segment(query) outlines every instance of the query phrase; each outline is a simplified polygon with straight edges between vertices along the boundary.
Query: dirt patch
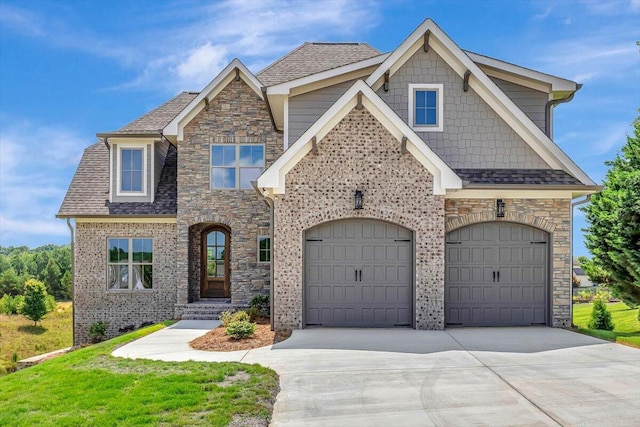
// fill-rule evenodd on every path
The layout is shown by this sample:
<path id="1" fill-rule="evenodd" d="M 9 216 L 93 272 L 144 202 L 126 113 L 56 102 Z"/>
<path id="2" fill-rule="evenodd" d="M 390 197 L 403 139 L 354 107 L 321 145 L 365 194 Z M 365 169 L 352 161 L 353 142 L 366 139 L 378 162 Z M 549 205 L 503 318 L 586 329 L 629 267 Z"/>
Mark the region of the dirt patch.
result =
<path id="1" fill-rule="evenodd" d="M 229 427 L 266 427 L 269 425 L 269 421 L 262 418 L 235 414 L 232 421 L 229 425 Z"/>
<path id="2" fill-rule="evenodd" d="M 227 387 L 232 385 L 238 382 L 246 381 L 250 379 L 250 375 L 248 374 L 244 371 L 241 370 L 232 375 L 224 377 L 226 378 L 221 382 L 217 384 L 222 387 Z"/>
<path id="3" fill-rule="evenodd" d="M 270 324 L 268 319 L 258 319 L 254 335 L 251 337 L 238 340 L 232 338 L 226 335 L 225 328 L 221 326 L 210 331 L 206 334 L 190 342 L 190 347 L 199 350 L 225 352 L 254 349 L 274 344 L 283 341 L 291 335 L 291 330 L 271 331 Z"/>

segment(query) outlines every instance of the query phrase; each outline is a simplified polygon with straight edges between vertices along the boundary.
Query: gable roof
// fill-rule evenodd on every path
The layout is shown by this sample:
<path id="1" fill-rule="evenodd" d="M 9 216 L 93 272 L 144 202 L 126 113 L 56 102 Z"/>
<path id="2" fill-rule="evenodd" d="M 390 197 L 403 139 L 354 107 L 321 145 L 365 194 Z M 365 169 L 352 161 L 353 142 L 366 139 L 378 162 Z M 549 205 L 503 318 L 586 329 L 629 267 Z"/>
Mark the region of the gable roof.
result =
<path id="1" fill-rule="evenodd" d="M 362 105 L 400 142 L 405 136 L 407 139 L 407 151 L 413 155 L 433 176 L 433 188 L 434 194 L 445 194 L 446 189 L 458 189 L 462 187 L 462 182 L 453 170 L 429 148 L 415 132 L 362 80 L 358 80 L 279 158 L 258 178 L 258 188 L 268 189 L 275 194 L 281 194 L 285 192 L 285 176 L 312 148 L 312 140 L 314 136 L 319 143 L 357 104 L 358 93 L 362 93 Z"/>
<path id="2" fill-rule="evenodd" d="M 384 74 L 389 71 L 391 76 L 419 49 L 423 47 L 425 33 L 429 31 L 429 48 L 433 50 L 462 78 L 467 70 L 471 72 L 469 84 L 480 97 L 547 163 L 554 169 L 562 169 L 577 178 L 585 185 L 594 185 L 593 181 L 519 108 L 515 104 L 479 67 L 476 63 L 459 48 L 431 19 L 427 19 L 367 78 L 366 83 L 376 90 L 382 86 Z"/>
<path id="3" fill-rule="evenodd" d="M 154 109 L 131 122 L 116 131 L 108 132 L 109 135 L 120 135 L 143 134 L 156 135 L 182 111 L 198 94 L 198 92 L 182 92 L 173 98 Z"/>
<path id="4" fill-rule="evenodd" d="M 98 142 L 85 149 L 82 157 L 58 213 L 56 217 L 66 217 L 135 215 L 142 216 L 175 216 L 177 211 L 177 151 L 175 147 L 170 145 L 156 190 L 154 202 L 135 202 L 109 203 L 109 150 L 104 143 Z"/>
<path id="5" fill-rule="evenodd" d="M 258 79 L 266 86 L 271 86 L 342 66 L 374 57 L 382 53 L 366 43 L 334 43 L 306 42 L 257 73 Z"/>
<path id="6" fill-rule="evenodd" d="M 190 101 L 188 105 L 163 128 L 163 134 L 168 137 L 174 137 L 173 140 L 182 140 L 183 135 L 182 133 L 184 126 L 204 108 L 210 100 L 214 98 L 237 76 L 245 82 L 257 95 L 260 99 L 264 99 L 261 88 L 262 88 L 261 82 L 257 79 L 239 59 L 235 58 L 194 98 Z M 233 72 L 237 69 L 237 74 Z"/>

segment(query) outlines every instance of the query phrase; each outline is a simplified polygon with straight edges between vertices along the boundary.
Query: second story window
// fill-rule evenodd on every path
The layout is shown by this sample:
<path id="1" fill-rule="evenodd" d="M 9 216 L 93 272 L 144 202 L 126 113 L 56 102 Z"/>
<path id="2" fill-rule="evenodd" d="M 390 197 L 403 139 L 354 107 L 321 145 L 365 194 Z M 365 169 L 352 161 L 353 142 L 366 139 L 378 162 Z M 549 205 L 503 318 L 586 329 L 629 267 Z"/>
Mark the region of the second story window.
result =
<path id="1" fill-rule="evenodd" d="M 211 144 L 211 170 L 210 187 L 213 189 L 252 189 L 251 182 L 256 180 L 264 170 L 265 159 L 264 158 L 264 145 L 254 144 Z"/>
<path id="2" fill-rule="evenodd" d="M 443 131 L 443 84 L 409 84 L 409 123 L 416 131 Z"/>
<path id="3" fill-rule="evenodd" d="M 117 195 L 146 195 L 146 151 L 144 146 L 118 146 Z"/>

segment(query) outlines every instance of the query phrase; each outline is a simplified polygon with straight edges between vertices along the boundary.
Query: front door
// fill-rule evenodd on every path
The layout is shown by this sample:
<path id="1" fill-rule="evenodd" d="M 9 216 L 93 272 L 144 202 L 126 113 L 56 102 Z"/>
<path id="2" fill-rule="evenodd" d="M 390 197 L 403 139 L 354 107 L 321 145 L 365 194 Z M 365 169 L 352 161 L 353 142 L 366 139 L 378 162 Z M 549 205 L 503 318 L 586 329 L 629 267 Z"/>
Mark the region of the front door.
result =
<path id="1" fill-rule="evenodd" d="M 201 298 L 230 298 L 229 263 L 230 254 L 229 250 L 230 244 L 229 233 L 227 229 L 220 227 L 213 227 L 205 230 L 202 234 L 202 265 L 200 295 Z"/>

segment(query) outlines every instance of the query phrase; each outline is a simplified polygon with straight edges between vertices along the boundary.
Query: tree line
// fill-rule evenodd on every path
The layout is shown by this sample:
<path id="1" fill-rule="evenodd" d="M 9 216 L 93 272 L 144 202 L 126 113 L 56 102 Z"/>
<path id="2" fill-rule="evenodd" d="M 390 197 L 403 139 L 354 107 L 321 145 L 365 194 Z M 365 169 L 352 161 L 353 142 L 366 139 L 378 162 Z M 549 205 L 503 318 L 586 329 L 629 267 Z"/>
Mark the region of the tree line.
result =
<path id="1" fill-rule="evenodd" d="M 15 247 L 6 247 L 0 246 L 0 297 L 6 294 L 12 296 L 23 295 L 25 283 L 32 278 L 44 282 L 48 294 L 52 295 L 58 300 L 71 300 L 72 290 L 71 251 L 69 245 L 56 245 L 51 244 L 32 249 L 25 246 Z"/>

